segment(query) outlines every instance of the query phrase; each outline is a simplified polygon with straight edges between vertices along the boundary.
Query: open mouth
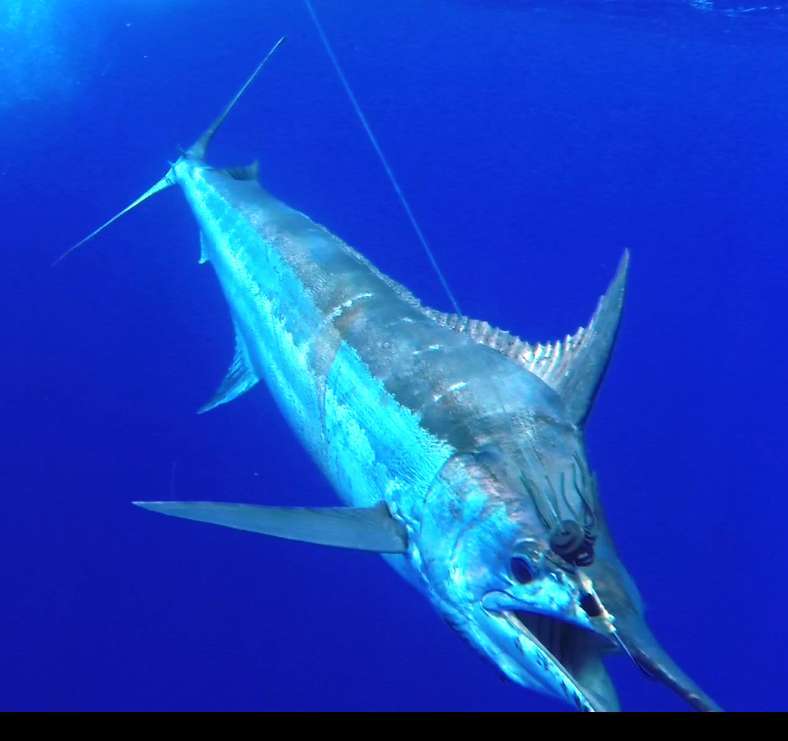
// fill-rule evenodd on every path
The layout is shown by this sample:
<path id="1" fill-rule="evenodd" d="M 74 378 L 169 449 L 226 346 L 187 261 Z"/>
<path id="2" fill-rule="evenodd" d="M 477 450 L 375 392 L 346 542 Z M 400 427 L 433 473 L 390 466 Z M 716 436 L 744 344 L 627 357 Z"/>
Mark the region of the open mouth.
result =
<path id="1" fill-rule="evenodd" d="M 611 681 L 602 662 L 603 655 L 613 650 L 614 646 L 610 640 L 590 630 L 554 617 L 520 610 L 505 612 L 510 622 L 526 633 L 529 640 L 539 644 L 542 648 L 573 682 L 587 699 L 592 707 L 599 710 L 618 710 L 618 700 Z"/>

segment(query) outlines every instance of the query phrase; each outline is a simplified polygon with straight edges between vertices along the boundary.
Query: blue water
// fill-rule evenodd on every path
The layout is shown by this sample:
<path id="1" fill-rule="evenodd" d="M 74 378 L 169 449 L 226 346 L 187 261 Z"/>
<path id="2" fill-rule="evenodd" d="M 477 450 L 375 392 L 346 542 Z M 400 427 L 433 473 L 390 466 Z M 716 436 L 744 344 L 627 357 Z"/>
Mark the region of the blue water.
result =
<path id="1" fill-rule="evenodd" d="M 565 706 L 507 683 L 446 626 L 422 598 L 375 556 L 328 550 L 155 516 L 130 506 L 134 499 L 241 499 L 284 504 L 332 504 L 335 496 L 289 432 L 264 388 L 203 417 L 194 413 L 219 384 L 233 351 L 230 321 L 212 271 L 198 265 L 197 229 L 178 191 L 161 194 L 55 269 L 48 266 L 58 254 L 148 187 L 211 120 L 268 47 L 284 32 L 290 39 L 216 139 L 211 161 L 235 165 L 261 158 L 261 179 L 274 194 L 323 222 L 434 307 L 449 307 L 299 2 L 5 0 L 0 7 L 0 202 L 2 206 L 2 414 L 0 552 L 0 709 L 220 709 L 563 710 Z M 633 250 L 630 291 L 617 350 L 588 427 L 589 450 L 614 536 L 647 601 L 650 624 L 675 659 L 726 709 L 784 709 L 788 658 L 784 621 L 788 600 L 786 417 L 788 16 L 779 3 L 423 0 L 314 0 L 328 33 L 463 310 L 537 341 L 562 336 L 587 319 L 625 247 Z M 625 709 L 684 710 L 682 702 L 620 657 L 611 666 Z"/>

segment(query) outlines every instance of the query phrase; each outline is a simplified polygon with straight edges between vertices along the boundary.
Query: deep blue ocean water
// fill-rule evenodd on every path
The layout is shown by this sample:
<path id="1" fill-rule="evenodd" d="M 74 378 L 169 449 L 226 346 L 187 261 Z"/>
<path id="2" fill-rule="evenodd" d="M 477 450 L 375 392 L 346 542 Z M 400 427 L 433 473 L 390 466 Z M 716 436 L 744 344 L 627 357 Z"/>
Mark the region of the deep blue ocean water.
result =
<path id="1" fill-rule="evenodd" d="M 262 182 L 277 196 L 323 223 L 434 307 L 449 307 L 299 2 L 5 0 L 0 5 L 0 203 L 2 207 L 2 412 L 0 552 L 0 709 L 564 710 L 565 706 L 508 683 L 443 623 L 428 603 L 375 556 L 330 550 L 160 517 L 130 506 L 135 499 L 225 499 L 301 505 L 336 503 L 333 492 L 295 440 L 263 387 L 205 416 L 194 415 L 218 385 L 232 354 L 232 325 L 212 270 L 198 265 L 198 229 L 176 189 L 156 197 L 54 270 L 48 266 L 57 255 L 147 188 L 212 119 L 276 37 L 289 40 L 219 134 L 209 157 L 216 164 L 241 164 L 260 157 Z M 314 0 L 344 68 L 465 312 L 537 341 L 562 336 L 587 320 L 626 246 L 632 250 L 631 288 L 615 356 L 588 426 L 589 454 L 616 541 L 645 598 L 652 627 L 679 664 L 728 710 L 785 708 L 788 590 L 786 424 L 788 17 L 778 3 L 423 0 Z M 610 664 L 625 709 L 684 710 L 683 703 L 621 657 Z"/>

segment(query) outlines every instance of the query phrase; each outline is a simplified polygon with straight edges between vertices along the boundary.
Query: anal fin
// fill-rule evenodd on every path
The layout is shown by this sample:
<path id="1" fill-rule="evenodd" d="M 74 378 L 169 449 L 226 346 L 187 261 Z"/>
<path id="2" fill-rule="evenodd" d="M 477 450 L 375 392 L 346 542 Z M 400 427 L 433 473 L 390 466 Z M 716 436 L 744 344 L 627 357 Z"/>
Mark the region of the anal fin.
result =
<path id="1" fill-rule="evenodd" d="M 198 414 L 204 413 L 233 400 L 250 390 L 259 380 L 251 366 L 245 344 L 240 334 L 236 328 L 235 339 L 235 351 L 233 359 L 224 380 L 210 401 L 198 408 Z"/>
<path id="2" fill-rule="evenodd" d="M 200 265 L 204 264 L 209 261 L 208 242 L 208 238 L 203 231 L 200 231 L 200 257 L 198 261 Z"/>
<path id="3" fill-rule="evenodd" d="M 265 506 L 218 502 L 138 501 L 133 504 L 149 510 L 168 515 L 286 539 L 322 545 L 381 553 L 404 553 L 407 549 L 407 536 L 404 526 L 391 516 L 385 504 L 367 508 L 337 507 L 310 508 Z"/>

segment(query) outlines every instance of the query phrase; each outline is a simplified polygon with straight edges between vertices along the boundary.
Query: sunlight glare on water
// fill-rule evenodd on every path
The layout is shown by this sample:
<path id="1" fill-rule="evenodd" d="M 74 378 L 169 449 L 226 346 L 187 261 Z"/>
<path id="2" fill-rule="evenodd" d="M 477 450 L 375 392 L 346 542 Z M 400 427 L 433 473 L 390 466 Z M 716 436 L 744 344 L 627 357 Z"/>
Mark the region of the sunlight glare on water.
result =
<path id="1" fill-rule="evenodd" d="M 5 0 L 0 7 L 0 107 L 7 108 L 19 103 L 45 101 L 55 97 L 67 96 L 73 86 L 68 58 L 56 12 L 56 4 L 50 0 Z"/>

